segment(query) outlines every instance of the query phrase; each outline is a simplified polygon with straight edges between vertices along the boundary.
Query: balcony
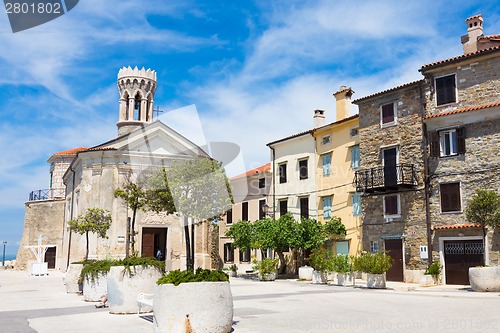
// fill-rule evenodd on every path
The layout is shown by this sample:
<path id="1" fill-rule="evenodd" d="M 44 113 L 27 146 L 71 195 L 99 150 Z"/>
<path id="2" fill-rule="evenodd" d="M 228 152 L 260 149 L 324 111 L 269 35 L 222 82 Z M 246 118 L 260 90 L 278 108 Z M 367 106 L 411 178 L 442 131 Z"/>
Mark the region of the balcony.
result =
<path id="1" fill-rule="evenodd" d="M 61 199 L 65 197 L 65 188 L 53 188 L 51 189 L 37 190 L 30 192 L 29 199 L 29 201 L 41 201 L 48 200 Z"/>
<path id="2" fill-rule="evenodd" d="M 398 165 L 379 167 L 356 171 L 355 174 L 354 184 L 357 192 L 363 192 L 372 193 L 377 191 L 381 192 L 394 190 L 398 190 L 404 188 L 412 188 L 418 185 L 417 184 L 416 171 L 413 164 L 398 164 Z"/>

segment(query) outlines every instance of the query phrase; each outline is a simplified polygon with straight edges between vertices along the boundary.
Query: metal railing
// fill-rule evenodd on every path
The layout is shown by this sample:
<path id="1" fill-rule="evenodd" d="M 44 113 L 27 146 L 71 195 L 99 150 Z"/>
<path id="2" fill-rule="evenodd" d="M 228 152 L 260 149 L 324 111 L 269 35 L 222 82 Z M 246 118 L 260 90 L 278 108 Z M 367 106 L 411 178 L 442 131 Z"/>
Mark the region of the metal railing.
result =
<path id="1" fill-rule="evenodd" d="M 36 190 L 29 193 L 29 201 L 37 201 L 50 200 L 64 198 L 65 196 L 65 188 L 54 188 L 50 189 Z"/>
<path id="2" fill-rule="evenodd" d="M 392 190 L 404 187 L 413 187 L 417 185 L 417 178 L 416 171 L 413 164 L 400 164 L 390 167 L 379 167 L 356 171 L 355 173 L 354 186 L 356 187 L 356 191 L 361 192 L 368 192 Z"/>

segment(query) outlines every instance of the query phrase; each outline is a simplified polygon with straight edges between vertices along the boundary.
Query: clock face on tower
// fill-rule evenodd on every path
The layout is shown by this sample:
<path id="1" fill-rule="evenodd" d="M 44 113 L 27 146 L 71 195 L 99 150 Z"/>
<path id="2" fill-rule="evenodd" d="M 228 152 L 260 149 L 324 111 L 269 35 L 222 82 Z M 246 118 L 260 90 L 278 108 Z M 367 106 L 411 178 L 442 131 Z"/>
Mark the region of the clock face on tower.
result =
<path id="1" fill-rule="evenodd" d="M 86 184 L 84 187 L 84 191 L 87 192 L 89 192 L 90 191 L 92 187 L 91 184 Z"/>

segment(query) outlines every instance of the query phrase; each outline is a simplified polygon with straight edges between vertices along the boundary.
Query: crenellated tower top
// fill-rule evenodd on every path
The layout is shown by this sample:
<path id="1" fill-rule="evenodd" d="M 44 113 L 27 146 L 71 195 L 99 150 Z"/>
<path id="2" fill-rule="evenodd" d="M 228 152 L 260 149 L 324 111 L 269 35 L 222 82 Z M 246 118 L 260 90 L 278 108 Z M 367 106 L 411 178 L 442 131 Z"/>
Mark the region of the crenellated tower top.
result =
<path id="1" fill-rule="evenodd" d="M 120 99 L 119 120 L 117 124 L 119 136 L 126 134 L 144 125 L 153 121 L 154 95 L 157 87 L 156 74 L 154 70 L 142 68 L 143 69 L 133 68 L 129 67 L 124 67 L 119 70 L 117 82 L 120 95 Z"/>

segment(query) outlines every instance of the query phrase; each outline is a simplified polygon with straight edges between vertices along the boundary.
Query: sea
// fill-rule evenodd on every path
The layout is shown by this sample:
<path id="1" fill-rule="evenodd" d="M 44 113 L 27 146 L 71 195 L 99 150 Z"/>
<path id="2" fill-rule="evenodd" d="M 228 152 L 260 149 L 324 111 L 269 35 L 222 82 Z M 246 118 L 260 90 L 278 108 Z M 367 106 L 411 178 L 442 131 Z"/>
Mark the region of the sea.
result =
<path id="1" fill-rule="evenodd" d="M 10 254 L 6 254 L 5 256 L 5 260 L 7 261 L 11 261 L 16 259 L 16 255 L 14 254 L 8 255 Z M 3 257 L 1 253 L 0 254 L 0 264 L 1 266 L 1 261 Z"/>

